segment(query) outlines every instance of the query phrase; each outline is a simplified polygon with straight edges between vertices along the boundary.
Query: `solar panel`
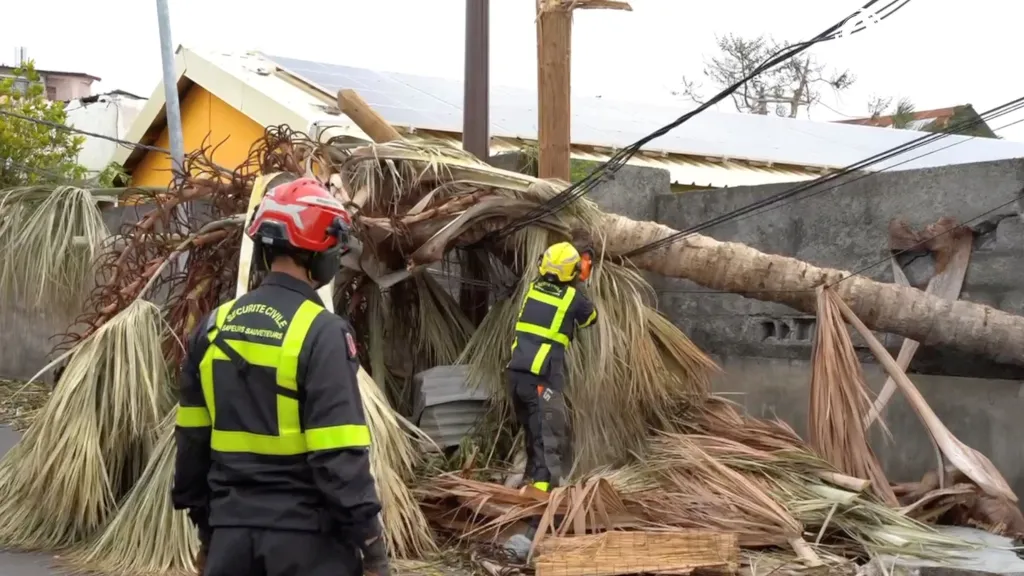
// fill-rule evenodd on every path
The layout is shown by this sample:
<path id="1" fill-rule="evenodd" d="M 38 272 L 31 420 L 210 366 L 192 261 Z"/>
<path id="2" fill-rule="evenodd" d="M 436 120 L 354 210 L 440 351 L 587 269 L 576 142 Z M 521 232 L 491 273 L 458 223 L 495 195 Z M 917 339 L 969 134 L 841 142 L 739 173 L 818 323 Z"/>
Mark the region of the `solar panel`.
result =
<path id="1" fill-rule="evenodd" d="M 648 148 L 674 153 L 790 164 L 838 167 L 849 165 L 919 137 L 918 132 L 745 114 L 706 111 L 651 144 Z M 462 132 L 463 85 L 461 81 L 399 73 L 376 71 L 267 55 L 276 64 L 333 94 L 344 88 L 354 89 L 389 122 L 426 129 Z M 692 106 L 639 104 L 599 98 L 574 98 L 572 105 L 572 143 L 624 148 L 687 112 Z M 872 168 L 896 164 L 928 152 L 935 152 L 899 166 L 905 169 L 1024 157 L 1024 143 L 951 136 Z M 490 86 L 490 131 L 496 137 L 537 139 L 537 90 Z"/>

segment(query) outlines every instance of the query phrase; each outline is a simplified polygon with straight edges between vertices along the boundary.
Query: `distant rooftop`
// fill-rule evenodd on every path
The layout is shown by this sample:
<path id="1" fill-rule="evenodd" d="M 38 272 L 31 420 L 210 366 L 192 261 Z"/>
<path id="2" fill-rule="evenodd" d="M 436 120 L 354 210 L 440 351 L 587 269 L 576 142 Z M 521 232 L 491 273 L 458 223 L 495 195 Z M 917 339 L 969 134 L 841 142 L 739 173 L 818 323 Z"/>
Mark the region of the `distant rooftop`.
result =
<path id="1" fill-rule="evenodd" d="M 947 128 L 954 120 L 967 119 L 978 122 L 975 128 L 980 128 L 979 132 L 988 132 L 992 138 L 996 135 L 970 104 L 915 112 L 909 115 L 913 118 L 906 123 L 906 128 L 913 130 L 939 130 Z M 838 121 L 838 123 L 888 128 L 892 128 L 899 118 L 895 115 L 876 115 L 876 116 Z"/>
<path id="2" fill-rule="evenodd" d="M 48 75 L 55 76 L 67 76 L 84 78 L 92 80 L 94 82 L 98 82 L 102 80 L 101 78 L 85 73 L 64 71 L 48 70 L 36 68 L 36 72 L 44 76 Z M 0 63 L 0 72 L 10 72 L 19 67 Z"/>

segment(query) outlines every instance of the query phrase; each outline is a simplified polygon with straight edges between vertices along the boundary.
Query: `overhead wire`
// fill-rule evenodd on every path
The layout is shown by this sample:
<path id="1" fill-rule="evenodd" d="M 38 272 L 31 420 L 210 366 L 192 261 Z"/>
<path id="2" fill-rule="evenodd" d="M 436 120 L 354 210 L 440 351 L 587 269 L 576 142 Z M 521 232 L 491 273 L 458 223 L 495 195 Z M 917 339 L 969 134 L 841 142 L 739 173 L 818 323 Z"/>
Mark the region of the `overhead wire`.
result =
<path id="1" fill-rule="evenodd" d="M 972 136 L 939 148 L 933 149 L 878 171 L 859 174 L 856 178 L 847 179 L 833 186 L 825 188 L 806 195 L 790 198 L 788 202 L 780 202 L 757 212 L 750 213 L 728 220 L 736 222 L 764 214 L 768 212 L 824 193 L 833 191 L 869 177 L 875 176 L 907 163 L 964 143 L 978 137 Z M 859 275 L 868 270 L 889 262 L 891 257 L 901 255 L 954 230 L 966 227 L 971 223 L 981 219 L 1009 205 L 1022 200 L 1024 196 L 1017 194 L 1011 199 L 981 213 L 967 219 L 957 226 L 928 238 L 904 250 L 897 252 L 850 273 L 840 281 Z M 1022 98 L 997 107 L 980 115 L 977 119 L 963 123 L 960 130 L 967 130 L 986 121 L 986 115 L 990 115 L 989 120 L 997 118 L 1023 108 L 1024 102 L 1009 106 Z M 455 281 L 501 289 L 508 289 L 508 287 L 485 281 L 456 277 L 438 270 L 428 269 L 430 273 Z M 731 294 L 715 290 L 661 289 L 660 292 L 669 293 L 704 294 Z M 781 290 L 746 290 L 742 294 L 803 292 L 809 289 Z M 992 130 L 996 132 L 1024 122 L 1024 117 Z M 927 136 L 941 136 L 949 134 L 937 133 Z M 816 180 L 809 183 L 815 185 L 821 183 Z M 909 145 L 915 144 L 916 140 L 904 144 Z M 787 189 L 783 194 L 792 191 Z"/>
<path id="2" fill-rule="evenodd" d="M 121 146 L 131 149 L 137 148 L 145 150 L 170 154 L 170 150 L 157 146 L 128 141 L 107 135 L 84 130 L 71 126 L 4 110 L 0 110 L 0 115 L 6 116 L 50 127 L 54 129 L 66 131 L 112 142 Z"/>
<path id="3" fill-rule="evenodd" d="M 485 235 L 482 241 L 501 239 L 555 213 L 586 194 L 606 175 L 615 173 L 647 143 L 667 133 L 726 98 L 751 80 L 774 66 L 794 57 L 816 44 L 844 36 L 842 29 L 850 20 L 864 13 L 880 0 L 869 0 L 861 8 L 819 34 L 810 40 L 786 46 L 776 52 L 747 75 L 691 111 L 619 151 L 579 181 L 571 185 L 540 206 L 506 225 Z M 893 0 L 872 15 L 878 20 L 884 20 L 908 4 L 910 0 Z M 865 30 L 867 25 L 862 25 L 849 32 L 853 34 Z M 895 7 L 882 14 L 888 8 Z"/>
<path id="4" fill-rule="evenodd" d="M 837 171 L 797 185 L 794 187 L 734 210 L 730 211 L 668 236 L 641 246 L 622 254 L 621 258 L 630 258 L 663 247 L 706 229 L 734 220 L 760 209 L 793 197 L 801 193 L 905 153 L 974 127 L 989 119 L 996 118 L 1024 108 L 1024 97 L 1020 97 L 983 113 L 974 119 L 955 125 L 946 132 L 929 133 L 849 165 Z M 821 190 L 804 198 L 809 197 L 837 188 L 841 185 Z M 863 174 L 863 178 L 884 171 Z M 932 150 L 929 154 L 940 150 Z M 972 136 L 966 140 L 976 138 Z"/>

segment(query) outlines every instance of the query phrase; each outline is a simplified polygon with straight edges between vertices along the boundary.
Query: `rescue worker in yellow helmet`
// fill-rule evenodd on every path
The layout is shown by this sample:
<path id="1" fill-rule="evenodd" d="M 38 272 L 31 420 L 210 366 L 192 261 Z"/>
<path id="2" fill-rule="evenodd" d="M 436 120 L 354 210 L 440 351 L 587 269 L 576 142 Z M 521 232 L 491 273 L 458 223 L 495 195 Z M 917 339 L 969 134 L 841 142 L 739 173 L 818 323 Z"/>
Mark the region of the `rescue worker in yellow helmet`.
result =
<path id="1" fill-rule="evenodd" d="M 527 459 L 526 475 L 537 489 L 547 491 L 569 473 L 571 458 L 569 442 L 569 421 L 564 398 L 564 366 L 566 349 L 573 339 L 576 329 L 592 325 L 598 317 L 593 303 L 573 284 L 589 279 L 590 252 L 582 257 L 578 250 L 569 242 L 560 242 L 549 247 L 542 256 L 539 265 L 539 278 L 530 284 L 526 291 L 517 320 L 511 358 L 507 368 L 508 385 L 517 419 L 524 430 Z"/>
<path id="2" fill-rule="evenodd" d="M 370 436 L 358 391 L 356 346 L 348 322 L 325 309 L 315 290 L 334 279 L 348 244 L 349 214 L 314 178 L 292 179 L 267 191 L 246 233 L 253 239 L 255 268 L 268 273 L 258 288 L 213 310 L 191 337 L 181 373 L 176 433 L 177 452 L 172 497 L 174 508 L 187 510 L 200 533 L 202 574 L 206 576 L 287 575 L 329 576 L 388 575 L 389 567 L 379 516 L 381 508 L 369 464 Z"/>

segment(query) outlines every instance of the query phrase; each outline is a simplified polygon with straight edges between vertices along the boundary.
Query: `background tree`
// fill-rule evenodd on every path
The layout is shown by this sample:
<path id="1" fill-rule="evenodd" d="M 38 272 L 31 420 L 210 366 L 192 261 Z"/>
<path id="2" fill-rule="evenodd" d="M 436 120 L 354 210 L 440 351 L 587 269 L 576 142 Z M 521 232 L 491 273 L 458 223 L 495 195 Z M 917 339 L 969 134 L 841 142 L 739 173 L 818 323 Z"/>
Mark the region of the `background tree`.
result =
<path id="1" fill-rule="evenodd" d="M 81 180 L 88 171 L 76 162 L 84 142 L 84 137 L 40 123 L 0 114 L 0 189 L 29 184 Z M 62 125 L 67 121 L 63 102 L 49 102 L 45 96 L 45 88 L 31 61 L 14 71 L 13 77 L 0 80 L 0 109 L 32 118 Z"/>
<path id="2" fill-rule="evenodd" d="M 731 98 L 738 112 L 767 115 L 771 112 L 779 116 L 797 117 L 801 109 L 808 109 L 820 100 L 822 87 L 827 87 L 836 92 L 844 91 L 852 85 L 855 79 L 854 75 L 847 70 L 839 71 L 828 71 L 826 66 L 818 62 L 814 56 L 804 52 L 746 82 Z M 730 34 L 722 37 L 715 36 L 719 54 L 705 60 L 703 75 L 717 91 L 735 84 L 772 56 L 790 45 L 764 35 L 749 39 Z M 699 91 L 702 86 L 684 77 L 682 90 L 673 94 L 684 96 L 698 103 L 703 103 L 703 98 Z"/>

